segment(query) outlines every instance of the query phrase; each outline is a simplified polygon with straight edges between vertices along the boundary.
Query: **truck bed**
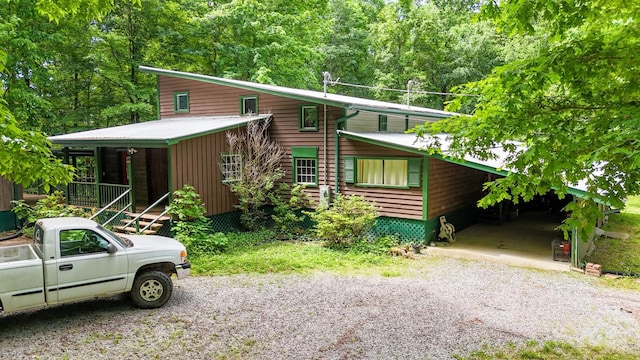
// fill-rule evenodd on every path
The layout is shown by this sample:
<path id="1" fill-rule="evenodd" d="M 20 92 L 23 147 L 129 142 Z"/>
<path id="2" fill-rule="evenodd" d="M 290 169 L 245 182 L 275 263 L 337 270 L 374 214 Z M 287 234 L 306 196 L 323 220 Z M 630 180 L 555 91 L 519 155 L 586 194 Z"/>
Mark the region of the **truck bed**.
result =
<path id="1" fill-rule="evenodd" d="M 19 261 L 38 259 L 38 257 L 31 245 L 14 245 L 12 246 L 0 247 L 0 264 Z"/>

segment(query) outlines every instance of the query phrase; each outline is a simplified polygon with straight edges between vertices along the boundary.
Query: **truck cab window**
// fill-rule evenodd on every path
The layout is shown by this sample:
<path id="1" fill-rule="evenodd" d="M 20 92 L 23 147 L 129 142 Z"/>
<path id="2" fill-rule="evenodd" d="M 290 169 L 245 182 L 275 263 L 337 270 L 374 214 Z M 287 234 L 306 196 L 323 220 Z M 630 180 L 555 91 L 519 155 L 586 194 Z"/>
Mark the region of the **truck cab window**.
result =
<path id="1" fill-rule="evenodd" d="M 73 256 L 92 253 L 105 252 L 109 243 L 100 235 L 90 230 L 80 229 L 78 230 L 64 230 L 60 231 L 60 250 L 61 256 Z"/>

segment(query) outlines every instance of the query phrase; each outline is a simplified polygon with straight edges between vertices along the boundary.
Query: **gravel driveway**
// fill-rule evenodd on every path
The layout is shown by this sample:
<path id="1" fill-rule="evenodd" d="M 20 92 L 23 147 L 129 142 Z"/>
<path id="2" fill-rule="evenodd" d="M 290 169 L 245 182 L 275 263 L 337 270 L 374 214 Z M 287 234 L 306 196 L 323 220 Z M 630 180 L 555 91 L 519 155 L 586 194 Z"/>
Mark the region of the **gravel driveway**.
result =
<path id="1" fill-rule="evenodd" d="M 465 355 L 488 344 L 522 343 L 528 340 L 563 340 L 580 345 L 588 343 L 616 346 L 640 353 L 640 293 L 600 287 L 595 280 L 579 274 L 547 272 L 455 259 L 441 259 L 433 267 L 414 277 L 351 277 L 321 273 L 307 276 L 289 275 L 248 275 L 190 278 L 177 282 L 173 297 L 164 308 L 153 310 L 138 310 L 120 296 L 35 311 L 0 316 L 0 359 L 62 358 L 77 359 L 158 359 L 180 358 L 205 359 L 451 359 L 454 354 Z"/>

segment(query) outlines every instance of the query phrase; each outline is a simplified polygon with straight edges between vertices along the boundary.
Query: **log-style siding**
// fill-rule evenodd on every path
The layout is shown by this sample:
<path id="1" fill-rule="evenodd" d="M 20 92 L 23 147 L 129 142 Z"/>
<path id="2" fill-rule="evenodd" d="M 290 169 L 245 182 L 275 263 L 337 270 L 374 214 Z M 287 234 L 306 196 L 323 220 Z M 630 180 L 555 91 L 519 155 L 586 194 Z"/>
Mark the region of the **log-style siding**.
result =
<path id="1" fill-rule="evenodd" d="M 345 184 L 343 164 L 341 162 L 340 167 L 340 192 L 344 194 L 357 195 L 363 196 L 368 200 L 374 201 L 379 208 L 379 215 L 400 218 L 415 219 L 419 220 L 423 218 L 422 214 L 423 205 L 422 182 L 420 187 L 414 187 L 407 189 L 364 187 L 359 187 L 352 184 Z M 414 154 L 386 148 L 345 138 L 340 138 L 340 155 L 341 159 L 345 156 L 389 157 L 410 158 L 421 157 Z"/>
<path id="2" fill-rule="evenodd" d="M 470 206 L 475 205 L 482 195 L 482 189 L 483 183 L 487 181 L 487 173 L 467 167 L 432 158 L 429 160 L 428 201 L 428 218 L 433 218 L 455 210 Z"/>

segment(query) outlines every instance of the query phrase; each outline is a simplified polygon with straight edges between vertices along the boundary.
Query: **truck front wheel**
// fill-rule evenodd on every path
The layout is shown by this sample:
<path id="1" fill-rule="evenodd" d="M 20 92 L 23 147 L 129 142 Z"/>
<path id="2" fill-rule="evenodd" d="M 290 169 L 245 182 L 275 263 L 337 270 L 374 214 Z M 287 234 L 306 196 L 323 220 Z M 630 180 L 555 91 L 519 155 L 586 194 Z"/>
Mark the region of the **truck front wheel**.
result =
<path id="1" fill-rule="evenodd" d="M 157 308 L 163 306 L 171 296 L 173 288 L 173 284 L 169 276 L 162 272 L 158 271 L 148 271 L 138 275 L 134 281 L 131 293 L 131 297 L 136 306 L 147 309 L 152 308 Z"/>

